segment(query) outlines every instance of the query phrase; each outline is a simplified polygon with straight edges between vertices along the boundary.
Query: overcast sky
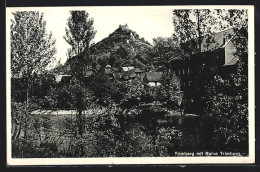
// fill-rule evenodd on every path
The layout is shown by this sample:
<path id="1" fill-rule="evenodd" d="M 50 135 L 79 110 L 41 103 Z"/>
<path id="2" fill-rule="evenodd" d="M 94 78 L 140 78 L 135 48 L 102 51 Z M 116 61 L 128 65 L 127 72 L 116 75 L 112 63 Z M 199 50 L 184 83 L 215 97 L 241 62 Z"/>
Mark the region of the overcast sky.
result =
<path id="1" fill-rule="evenodd" d="M 137 7 L 131 6 L 133 7 L 74 7 L 70 8 L 62 7 L 35 8 L 13 8 L 7 12 L 7 17 L 9 12 L 13 11 L 30 10 L 39 11 L 44 12 L 44 17 L 47 22 L 47 29 L 53 33 L 53 35 L 56 39 L 56 43 L 57 51 L 56 58 L 61 60 L 62 64 L 67 60 L 66 53 L 69 46 L 62 37 L 65 35 L 65 29 L 67 20 L 70 15 L 69 11 L 77 9 L 80 10 L 85 10 L 89 13 L 89 17 L 92 17 L 94 20 L 94 27 L 97 33 L 93 41 L 97 42 L 108 36 L 111 33 L 118 28 L 120 24 L 128 24 L 129 28 L 138 33 L 140 37 L 143 37 L 152 44 L 152 39 L 159 36 L 165 37 L 169 37 L 173 34 L 172 13 L 172 7 L 167 6 L 161 7 Z M 10 18 L 13 16 L 9 14 Z"/>

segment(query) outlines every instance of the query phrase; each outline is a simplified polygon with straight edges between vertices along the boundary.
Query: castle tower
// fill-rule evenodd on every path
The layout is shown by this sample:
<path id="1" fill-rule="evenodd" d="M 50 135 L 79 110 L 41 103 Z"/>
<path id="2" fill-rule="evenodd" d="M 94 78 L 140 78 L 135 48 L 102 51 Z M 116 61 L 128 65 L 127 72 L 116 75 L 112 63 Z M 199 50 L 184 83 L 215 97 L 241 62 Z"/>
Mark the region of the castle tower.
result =
<path id="1" fill-rule="evenodd" d="M 123 25 L 120 24 L 119 27 L 121 30 L 129 30 L 128 25 L 127 24 Z"/>

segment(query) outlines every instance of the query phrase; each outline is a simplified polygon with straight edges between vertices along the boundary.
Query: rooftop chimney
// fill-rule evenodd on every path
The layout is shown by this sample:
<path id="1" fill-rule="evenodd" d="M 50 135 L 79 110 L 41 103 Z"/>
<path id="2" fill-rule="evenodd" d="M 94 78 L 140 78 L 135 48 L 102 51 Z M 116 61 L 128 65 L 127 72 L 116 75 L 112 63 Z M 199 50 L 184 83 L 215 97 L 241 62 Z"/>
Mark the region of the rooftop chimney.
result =
<path id="1" fill-rule="evenodd" d="M 225 45 L 225 38 L 223 38 L 223 45 Z"/>

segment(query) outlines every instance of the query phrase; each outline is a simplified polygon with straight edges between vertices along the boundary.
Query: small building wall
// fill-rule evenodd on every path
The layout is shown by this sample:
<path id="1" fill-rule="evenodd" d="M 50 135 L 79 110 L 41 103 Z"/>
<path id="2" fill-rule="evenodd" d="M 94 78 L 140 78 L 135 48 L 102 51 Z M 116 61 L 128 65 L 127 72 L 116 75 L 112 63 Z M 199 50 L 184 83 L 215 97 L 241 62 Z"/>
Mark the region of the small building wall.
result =
<path id="1" fill-rule="evenodd" d="M 158 82 L 148 82 L 148 85 L 151 86 L 160 86 L 162 84 Z"/>
<path id="2" fill-rule="evenodd" d="M 236 49 L 232 41 L 232 40 L 228 42 L 225 48 L 225 63 L 226 63 L 234 57 L 234 53 L 236 52 Z"/>

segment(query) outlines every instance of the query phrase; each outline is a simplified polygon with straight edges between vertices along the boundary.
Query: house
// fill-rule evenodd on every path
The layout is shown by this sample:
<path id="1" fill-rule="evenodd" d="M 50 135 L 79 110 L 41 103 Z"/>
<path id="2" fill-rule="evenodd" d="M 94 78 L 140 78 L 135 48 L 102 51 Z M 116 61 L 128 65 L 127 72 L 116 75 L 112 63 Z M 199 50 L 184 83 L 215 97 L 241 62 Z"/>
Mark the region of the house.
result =
<path id="1" fill-rule="evenodd" d="M 161 85 L 161 82 L 163 74 L 162 72 L 146 72 L 143 79 L 143 82 L 149 86 L 157 86 Z"/>
<path id="2" fill-rule="evenodd" d="M 187 104 L 192 103 L 194 107 L 198 106 L 194 100 L 200 96 L 196 86 L 203 84 L 203 81 L 198 81 L 197 78 L 199 75 L 203 75 L 204 78 L 209 78 L 212 76 L 222 76 L 223 79 L 236 71 L 236 65 L 239 60 L 235 57 L 236 47 L 233 40 L 237 37 L 237 33 L 235 33 L 233 29 L 229 29 L 224 31 L 210 35 L 205 36 L 201 38 L 201 42 L 200 48 L 196 51 L 190 52 L 190 56 L 183 59 L 177 58 L 171 61 L 171 66 L 175 73 L 180 78 L 181 82 L 181 88 L 184 94 L 183 95 Z M 199 73 L 202 68 L 208 69 L 206 73 Z M 239 39 L 244 39 L 244 37 L 239 37 Z M 185 44 L 188 45 L 188 43 Z"/>
<path id="3" fill-rule="evenodd" d="M 135 68 L 128 70 L 121 75 L 121 79 L 123 80 L 127 80 L 134 79 L 136 76 L 135 72 Z"/>
<path id="4" fill-rule="evenodd" d="M 70 75 L 56 75 L 55 77 L 55 81 L 58 83 L 65 82 L 71 79 L 73 77 Z"/>
<path id="5" fill-rule="evenodd" d="M 144 72 L 139 68 L 136 68 L 135 71 L 136 75 L 138 75 L 138 76 L 142 73 Z"/>
<path id="6" fill-rule="evenodd" d="M 184 59 L 179 59 L 177 58 L 170 62 L 174 70 L 176 75 L 180 77 L 182 81 L 182 87 L 184 88 L 193 86 L 191 85 L 196 83 L 193 80 L 197 74 L 199 69 L 204 66 L 212 68 L 212 72 L 213 72 L 217 75 L 221 74 L 221 72 L 225 67 L 230 69 L 237 64 L 238 60 L 234 55 L 236 49 L 232 40 L 235 35 L 233 29 L 229 29 L 221 32 L 206 36 L 202 38 L 201 51 L 199 52 L 192 52 L 190 56 Z M 227 73 L 231 73 L 235 70 L 231 70 Z"/>
<path id="7" fill-rule="evenodd" d="M 73 77 L 72 75 L 56 75 L 55 78 L 56 83 L 67 84 L 69 84 L 71 80 Z M 92 70 L 87 70 L 89 71 L 85 71 L 84 74 L 85 79 L 90 77 L 94 74 Z"/>
<path id="8" fill-rule="evenodd" d="M 133 66 L 130 66 L 126 67 L 121 67 L 121 71 L 120 69 L 121 72 L 125 72 L 131 69 L 135 69 L 134 68 Z"/>

